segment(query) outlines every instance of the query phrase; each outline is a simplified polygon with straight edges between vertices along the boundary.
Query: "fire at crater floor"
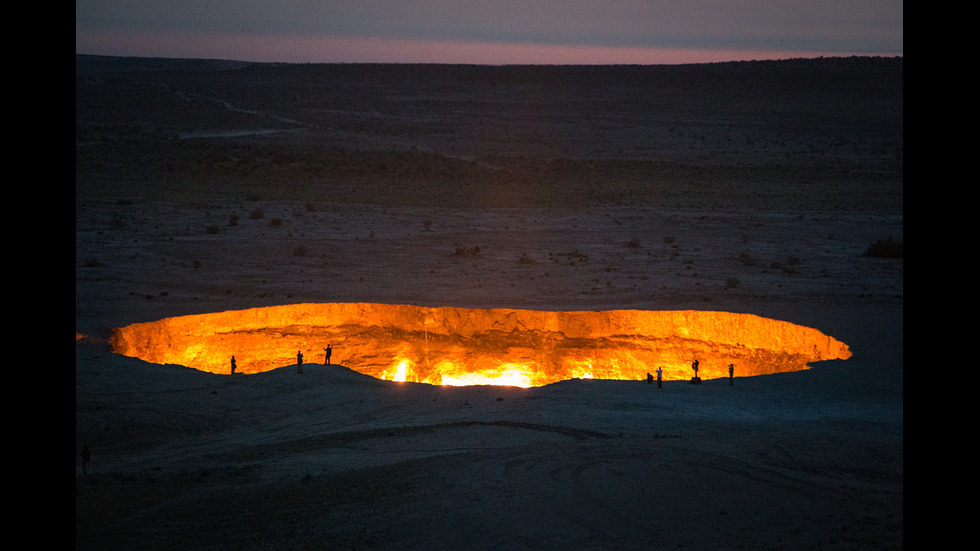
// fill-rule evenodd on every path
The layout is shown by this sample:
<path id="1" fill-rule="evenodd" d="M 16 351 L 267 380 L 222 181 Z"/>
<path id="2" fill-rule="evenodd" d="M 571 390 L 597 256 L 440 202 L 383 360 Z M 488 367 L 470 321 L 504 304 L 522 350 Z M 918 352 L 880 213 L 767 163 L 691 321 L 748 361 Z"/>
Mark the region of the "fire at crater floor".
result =
<path id="1" fill-rule="evenodd" d="M 633 310 L 585 311 L 553 311 L 510 309 L 475 309 L 363 303 L 309 303 L 184 316 L 131 325 L 114 330 L 111 346 L 116 353 L 159 364 L 176 364 L 214 373 L 231 373 L 230 362 L 234 355 L 238 373 L 258 373 L 297 363 L 297 354 L 301 352 L 307 363 L 324 363 L 328 344 L 333 352 L 329 361 L 380 379 L 446 385 L 492 384 L 531 387 L 573 378 L 642 379 L 661 368 L 665 380 L 687 379 L 694 375 L 690 365 L 697 359 L 700 379 L 728 377 L 730 364 L 738 377 L 804 370 L 813 362 L 850 358 L 849 346 L 812 328 L 749 314 L 709 311 L 655 311 Z"/>

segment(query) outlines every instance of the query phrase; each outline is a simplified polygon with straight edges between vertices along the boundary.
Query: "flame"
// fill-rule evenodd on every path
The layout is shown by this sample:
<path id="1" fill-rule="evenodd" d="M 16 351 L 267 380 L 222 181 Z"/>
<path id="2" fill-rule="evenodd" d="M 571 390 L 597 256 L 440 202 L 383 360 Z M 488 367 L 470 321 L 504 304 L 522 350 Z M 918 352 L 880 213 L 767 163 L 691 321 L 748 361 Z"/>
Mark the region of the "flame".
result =
<path id="1" fill-rule="evenodd" d="M 517 364 L 505 363 L 496 368 L 490 368 L 477 372 L 457 371 L 441 375 L 441 384 L 455 386 L 482 385 L 493 385 L 512 386 L 528 388 L 534 385 L 532 381 L 534 371 L 528 367 Z"/>
<path id="2" fill-rule="evenodd" d="M 410 366 L 410 361 L 406 359 L 398 361 L 390 374 L 387 370 L 383 373 L 381 378 L 384 380 L 388 380 L 400 382 L 406 382 L 409 378 L 409 373 L 413 371 Z"/>
<path id="3" fill-rule="evenodd" d="M 692 360 L 700 361 L 699 378 L 706 379 L 728 377 L 728 364 L 734 364 L 737 377 L 808 369 L 810 362 L 851 357 L 848 346 L 814 329 L 752 315 L 723 312 L 618 310 L 565 312 L 509 309 L 475 309 L 356 303 L 290 305 L 178 317 L 127 326 L 113 331 L 112 344 L 114 352 L 156 363 L 176 364 L 216 373 L 230 373 L 230 358 L 235 355 L 239 373 L 256 373 L 294 364 L 296 351 L 302 350 L 308 366 L 325 360 L 325 346 L 333 344 L 331 362 L 384 380 L 442 385 L 482 385 L 539 386 L 571 378 L 622 379 L 641 380 L 662 368 L 664 380 L 686 380 L 693 376 Z"/>

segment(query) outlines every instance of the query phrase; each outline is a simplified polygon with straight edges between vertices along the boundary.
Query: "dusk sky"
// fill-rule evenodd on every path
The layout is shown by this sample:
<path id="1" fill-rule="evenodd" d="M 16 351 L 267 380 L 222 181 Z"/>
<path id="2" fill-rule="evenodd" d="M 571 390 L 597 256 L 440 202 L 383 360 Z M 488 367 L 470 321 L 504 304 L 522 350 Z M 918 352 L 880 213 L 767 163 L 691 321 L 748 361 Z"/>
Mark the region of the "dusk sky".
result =
<path id="1" fill-rule="evenodd" d="M 389 62 L 501 64 L 665 64 L 801 57 L 867 55 L 903 55 L 903 0 L 327 0 L 76 0 L 76 53 L 129 56 L 207 58 L 271 62 Z"/>

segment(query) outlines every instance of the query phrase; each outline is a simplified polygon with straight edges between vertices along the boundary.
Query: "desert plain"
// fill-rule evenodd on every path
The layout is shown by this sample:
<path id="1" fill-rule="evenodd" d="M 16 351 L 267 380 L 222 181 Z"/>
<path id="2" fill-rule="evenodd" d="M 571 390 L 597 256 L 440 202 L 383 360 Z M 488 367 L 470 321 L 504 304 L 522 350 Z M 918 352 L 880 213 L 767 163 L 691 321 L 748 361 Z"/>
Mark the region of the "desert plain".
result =
<path id="1" fill-rule="evenodd" d="M 903 549 L 903 59 L 843 58 L 669 66 L 308 65 L 76 56 L 76 349 L 75 428 L 76 548 L 127 549 Z M 108 342 L 114 328 L 176 316 L 290 304 L 334 302 L 548 310 L 702 310 L 748 313 L 812 327 L 847 344 L 854 355 L 792 373 L 652 385 L 643 380 L 574 379 L 535 388 L 496 386 L 450 387 L 376 379 L 356 372 L 338 345 L 329 365 L 312 349 L 300 375 L 291 356 L 270 372 L 230 376 L 113 354 Z M 78 453 L 85 445 L 92 453 L 84 469 Z"/>

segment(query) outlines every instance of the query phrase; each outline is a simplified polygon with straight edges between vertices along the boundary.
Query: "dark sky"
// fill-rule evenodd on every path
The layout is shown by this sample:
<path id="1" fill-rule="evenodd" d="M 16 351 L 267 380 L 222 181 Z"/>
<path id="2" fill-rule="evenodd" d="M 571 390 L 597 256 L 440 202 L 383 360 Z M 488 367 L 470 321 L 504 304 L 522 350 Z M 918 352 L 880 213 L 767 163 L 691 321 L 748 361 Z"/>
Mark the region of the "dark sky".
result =
<path id="1" fill-rule="evenodd" d="M 862 55 L 903 55 L 903 1 L 891 0 L 459 0 L 76 0 L 76 53 L 165 57 L 217 58 L 256 61 L 321 62 L 546 63 L 677 63 L 797 57 Z"/>

